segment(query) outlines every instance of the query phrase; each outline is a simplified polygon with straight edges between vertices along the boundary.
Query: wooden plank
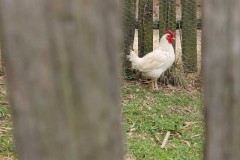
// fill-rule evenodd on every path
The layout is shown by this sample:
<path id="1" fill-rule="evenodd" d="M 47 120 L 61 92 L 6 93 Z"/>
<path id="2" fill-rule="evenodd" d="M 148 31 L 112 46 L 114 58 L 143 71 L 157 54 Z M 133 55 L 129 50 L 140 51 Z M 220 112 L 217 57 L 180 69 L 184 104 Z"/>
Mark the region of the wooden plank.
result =
<path id="1" fill-rule="evenodd" d="M 153 28 L 153 0 L 139 0 L 139 4 L 138 19 L 139 24 L 138 33 L 138 52 L 140 57 L 141 57 L 150 52 L 153 50 L 153 31 L 152 26 Z"/>
<path id="2" fill-rule="evenodd" d="M 240 105 L 240 71 L 239 73 L 240 65 L 240 47 L 239 43 L 240 39 L 240 20 L 238 15 L 240 15 L 240 0 L 234 0 L 228 1 L 222 0 L 213 0 L 204 2 L 203 13 L 204 17 L 203 22 L 204 23 L 203 30 L 203 56 L 204 90 L 205 117 L 206 127 L 206 132 L 205 153 L 204 160 L 238 160 L 240 156 L 239 150 L 240 150 Z"/>

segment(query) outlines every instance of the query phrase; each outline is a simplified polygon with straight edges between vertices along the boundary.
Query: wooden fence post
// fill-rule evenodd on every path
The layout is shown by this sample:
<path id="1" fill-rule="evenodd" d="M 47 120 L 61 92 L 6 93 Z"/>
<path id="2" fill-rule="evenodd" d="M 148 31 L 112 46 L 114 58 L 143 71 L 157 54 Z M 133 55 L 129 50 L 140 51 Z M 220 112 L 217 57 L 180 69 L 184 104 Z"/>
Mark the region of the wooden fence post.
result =
<path id="1" fill-rule="evenodd" d="M 153 50 L 153 28 L 152 30 L 153 24 L 153 0 L 139 0 L 139 4 L 138 19 L 138 53 L 140 57 L 141 57 L 150 52 Z"/>
<path id="2" fill-rule="evenodd" d="M 183 67 L 185 72 L 196 72 L 197 70 L 197 0 L 183 0 L 181 1 L 182 5 L 182 55 Z"/>
<path id="3" fill-rule="evenodd" d="M 174 33 L 176 29 L 176 0 L 160 0 L 159 3 L 159 37 L 163 36 L 164 35 L 166 30 L 172 30 Z M 175 42 L 173 45 L 174 46 Z"/>
<path id="4" fill-rule="evenodd" d="M 159 3 L 159 36 L 160 38 L 164 35 L 166 30 L 172 30 L 174 33 L 176 30 L 176 0 L 160 0 Z M 165 72 L 163 76 L 161 76 L 160 81 L 166 84 L 168 84 L 170 83 L 177 86 L 185 86 L 185 79 L 181 70 L 177 70 L 177 66 L 175 62 L 172 67 L 168 70 Z M 174 41 L 173 46 L 175 49 L 175 43 Z"/>
<path id="5" fill-rule="evenodd" d="M 122 62 L 122 73 L 125 79 L 132 79 L 133 77 L 132 69 L 131 68 L 131 64 L 128 58 L 127 57 L 130 53 L 130 51 L 133 47 L 134 38 L 135 32 L 135 28 L 136 10 L 136 0 L 121 0 L 122 14 L 121 12 L 122 20 L 123 36 L 123 40 L 122 45 L 123 49 L 122 50 L 123 52 L 121 56 Z"/>
<path id="6" fill-rule="evenodd" d="M 203 43 L 204 89 L 205 113 L 206 129 L 205 160 L 238 160 L 240 156 L 240 124 L 239 126 L 240 118 L 240 44 L 239 46 L 240 38 L 240 21 L 239 17 L 240 13 L 240 0 L 232 0 L 228 1 L 224 0 L 206 0 L 203 9 Z"/>

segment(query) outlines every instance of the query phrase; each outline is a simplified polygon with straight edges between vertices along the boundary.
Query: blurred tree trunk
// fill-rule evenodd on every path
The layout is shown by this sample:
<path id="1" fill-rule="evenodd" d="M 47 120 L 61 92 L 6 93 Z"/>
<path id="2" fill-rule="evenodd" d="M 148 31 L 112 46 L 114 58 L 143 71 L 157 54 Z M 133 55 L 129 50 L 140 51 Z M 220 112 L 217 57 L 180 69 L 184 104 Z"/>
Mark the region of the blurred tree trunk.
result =
<path id="1" fill-rule="evenodd" d="M 0 75 L 4 75 L 5 71 L 4 66 L 3 56 L 2 51 L 2 43 L 1 34 L 2 36 L 1 25 L 0 28 Z"/>
<path id="2" fill-rule="evenodd" d="M 118 70 L 119 56 L 119 26 L 118 7 L 117 0 L 105 1 L 93 0 L 89 1 L 79 0 L 21 0 L 0 0 L 0 12 L 3 30 L 4 53 L 6 57 L 6 63 L 10 96 L 13 118 L 17 153 L 20 160 L 114 160 L 118 160 L 122 159 L 122 143 L 120 122 L 119 91 L 119 75 Z"/>
<path id="3" fill-rule="evenodd" d="M 240 46 L 239 44 L 240 40 L 240 21 L 239 17 L 240 13 L 240 0 L 234 0 L 227 1 L 223 0 L 211 0 L 209 1 L 205 1 L 204 6 L 204 14 L 203 42 L 204 80 L 205 84 L 204 87 L 205 111 L 206 131 L 205 156 L 205 160 L 238 160 L 240 156 L 240 124 L 239 126 L 240 118 Z"/>
<path id="4" fill-rule="evenodd" d="M 2 48 L 1 39 L 0 42 L 0 75 L 4 75 L 4 70 L 3 61 L 3 57 L 1 49 Z"/>
<path id="5" fill-rule="evenodd" d="M 132 79 L 133 77 L 133 73 L 131 68 L 131 64 L 127 57 L 130 53 L 130 50 L 133 49 L 134 38 L 135 32 L 135 27 L 136 9 L 136 0 L 121 0 L 122 10 L 122 14 L 121 12 L 122 17 L 123 33 L 123 42 L 122 46 L 123 48 L 123 52 L 121 56 L 122 61 L 122 65 L 123 73 L 124 78 L 128 79 Z"/>

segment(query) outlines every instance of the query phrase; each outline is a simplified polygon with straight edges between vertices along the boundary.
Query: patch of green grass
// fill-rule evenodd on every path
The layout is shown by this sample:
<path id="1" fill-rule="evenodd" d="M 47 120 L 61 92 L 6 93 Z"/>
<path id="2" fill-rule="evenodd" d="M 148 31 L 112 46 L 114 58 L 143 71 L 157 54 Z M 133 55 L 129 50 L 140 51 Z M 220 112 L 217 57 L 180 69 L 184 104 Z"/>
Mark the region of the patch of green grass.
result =
<path id="1" fill-rule="evenodd" d="M 164 89 L 157 92 L 152 90 L 150 87 L 140 86 L 136 84 L 123 82 L 122 90 L 123 118 L 124 128 L 127 135 L 127 151 L 130 156 L 137 160 L 144 160 L 142 159 L 151 160 L 198 160 L 202 159 L 203 145 L 203 118 L 201 100 L 201 94 L 197 91 L 188 92 L 184 90 L 177 90 L 176 88 L 172 90 Z M 168 130 L 171 134 L 165 147 L 166 148 L 161 148 L 162 142 Z"/>
<path id="2" fill-rule="evenodd" d="M 127 147 L 127 151 L 129 156 L 136 160 L 198 160 L 202 159 L 203 143 L 204 140 L 203 135 L 203 120 L 201 100 L 201 94 L 196 91 L 192 92 L 180 91 L 176 89 L 171 90 L 165 89 L 155 92 L 148 86 L 139 85 L 135 83 L 126 83 L 125 81 L 122 87 L 123 120 L 124 128 L 126 133 Z M 6 97 L 6 89 L 4 86 L 0 86 L 0 159 L 11 160 L 9 159 L 14 159 L 15 155 L 12 134 L 12 123 L 9 108 Z M 171 134 L 167 144 L 163 150 L 161 147 L 162 141 L 169 130 Z"/>
<path id="3" fill-rule="evenodd" d="M 6 87 L 2 85 L 0 87 L 0 159 L 3 160 L 7 160 L 14 159 L 14 153 L 12 129 L 12 123 L 9 108 L 9 106 L 7 102 L 6 93 Z"/>

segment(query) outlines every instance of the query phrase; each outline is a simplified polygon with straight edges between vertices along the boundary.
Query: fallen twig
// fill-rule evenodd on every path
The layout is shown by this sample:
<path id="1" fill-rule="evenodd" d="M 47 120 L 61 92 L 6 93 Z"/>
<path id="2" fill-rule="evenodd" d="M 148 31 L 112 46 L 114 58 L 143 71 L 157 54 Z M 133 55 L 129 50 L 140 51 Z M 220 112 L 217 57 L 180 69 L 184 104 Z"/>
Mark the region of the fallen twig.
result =
<path id="1" fill-rule="evenodd" d="M 170 136 L 170 131 L 168 131 L 165 136 L 165 137 L 161 146 L 161 148 L 165 148 L 166 145 Z"/>

